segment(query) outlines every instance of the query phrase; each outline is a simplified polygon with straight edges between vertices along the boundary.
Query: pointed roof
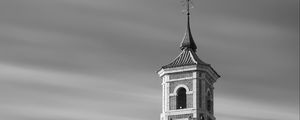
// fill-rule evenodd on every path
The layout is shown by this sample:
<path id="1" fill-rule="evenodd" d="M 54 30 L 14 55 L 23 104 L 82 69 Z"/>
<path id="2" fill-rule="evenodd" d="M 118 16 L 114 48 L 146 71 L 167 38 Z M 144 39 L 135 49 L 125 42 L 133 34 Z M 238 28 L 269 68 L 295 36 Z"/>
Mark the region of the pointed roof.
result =
<path id="1" fill-rule="evenodd" d="M 193 65 L 201 66 L 205 66 L 209 67 L 206 69 L 211 69 L 215 74 L 218 78 L 219 77 L 221 76 L 211 67 L 211 65 L 206 63 L 200 59 L 199 58 L 196 53 L 197 46 L 196 45 L 193 39 L 190 27 L 190 6 L 191 0 L 186 0 L 187 10 L 186 9 L 187 15 L 187 26 L 185 34 L 182 41 L 180 45 L 181 53 L 170 63 L 166 65 L 162 66 L 162 67 L 160 70 L 171 68 L 186 66 Z M 162 75 L 165 74 L 164 72 Z"/>
<path id="2" fill-rule="evenodd" d="M 195 65 L 199 64 L 204 65 L 210 65 L 199 59 L 199 58 L 195 52 L 196 52 L 197 47 L 193 39 L 190 27 L 190 2 L 192 1 L 188 0 L 187 1 L 186 3 L 187 7 L 186 13 L 187 17 L 187 26 L 185 34 L 182 41 L 180 45 L 180 48 L 182 51 L 172 62 L 162 67 L 163 68 L 169 68 L 182 66 L 189 65 Z"/>
<path id="3" fill-rule="evenodd" d="M 195 53 L 197 48 L 197 47 L 193 39 L 190 27 L 190 13 L 187 13 L 187 26 L 185 34 L 182 41 L 180 45 L 180 49 L 182 50 L 186 48 L 188 48 L 194 51 Z"/>
<path id="4" fill-rule="evenodd" d="M 195 52 L 192 49 L 186 48 L 184 49 L 183 49 L 181 53 L 170 63 L 162 67 L 163 68 L 168 68 L 177 67 L 189 65 L 195 65 L 199 64 L 206 65 L 210 65 L 206 63 L 199 59 L 199 58 Z"/>

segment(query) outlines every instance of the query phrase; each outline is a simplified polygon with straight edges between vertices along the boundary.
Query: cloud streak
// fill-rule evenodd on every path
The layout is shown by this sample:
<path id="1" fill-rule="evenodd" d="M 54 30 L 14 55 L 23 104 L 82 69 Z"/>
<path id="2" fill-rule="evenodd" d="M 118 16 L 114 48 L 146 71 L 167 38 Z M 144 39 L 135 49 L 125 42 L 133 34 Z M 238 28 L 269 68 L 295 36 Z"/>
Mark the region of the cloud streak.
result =
<path id="1" fill-rule="evenodd" d="M 182 8 L 179 3 L 172 0 L 103 0 L 99 1 L 95 0 L 1 0 L 0 6 L 0 119 L 11 120 L 52 120 L 56 119 L 69 120 L 114 120 L 118 119 L 127 120 L 142 120 L 159 119 L 161 107 L 161 91 L 160 80 L 155 72 L 161 65 L 166 64 L 180 53 L 178 45 L 184 33 L 185 27 L 185 16 L 179 13 Z M 202 60 L 211 64 L 223 77 L 216 83 L 215 110 L 217 119 L 229 120 L 294 120 L 299 119 L 299 84 L 298 19 L 297 0 L 282 1 L 278 0 L 266 0 L 262 1 L 254 0 L 211 0 L 207 1 L 195 1 L 195 7 L 192 11 L 192 31 L 198 47 L 198 54 Z"/>

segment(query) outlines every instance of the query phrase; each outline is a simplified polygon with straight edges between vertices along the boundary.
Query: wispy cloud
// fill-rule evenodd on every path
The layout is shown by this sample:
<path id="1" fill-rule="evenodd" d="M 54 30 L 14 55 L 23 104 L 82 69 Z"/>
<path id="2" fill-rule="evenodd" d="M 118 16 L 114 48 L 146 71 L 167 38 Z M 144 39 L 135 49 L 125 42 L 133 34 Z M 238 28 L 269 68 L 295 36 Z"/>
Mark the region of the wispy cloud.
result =
<path id="1" fill-rule="evenodd" d="M 179 13 L 183 9 L 179 1 L 169 0 L 84 0 L 0 0 L 0 119 L 11 120 L 50 120 L 54 119 L 71 120 L 113 120 L 120 119 L 125 120 L 158 119 L 161 108 L 161 91 L 160 80 L 155 72 L 161 65 L 166 64 L 180 52 L 178 46 L 185 29 L 185 16 Z M 209 1 L 195 1 L 195 7 L 192 11 L 192 31 L 198 47 L 198 54 L 202 60 L 210 64 L 223 76 L 216 84 L 215 110 L 217 119 L 230 120 L 279 120 L 283 118 L 287 120 L 299 120 L 299 84 L 298 68 L 299 64 L 298 25 L 298 11 L 297 0 L 282 1 L 278 0 L 251 1 L 247 0 L 211 0 Z"/>

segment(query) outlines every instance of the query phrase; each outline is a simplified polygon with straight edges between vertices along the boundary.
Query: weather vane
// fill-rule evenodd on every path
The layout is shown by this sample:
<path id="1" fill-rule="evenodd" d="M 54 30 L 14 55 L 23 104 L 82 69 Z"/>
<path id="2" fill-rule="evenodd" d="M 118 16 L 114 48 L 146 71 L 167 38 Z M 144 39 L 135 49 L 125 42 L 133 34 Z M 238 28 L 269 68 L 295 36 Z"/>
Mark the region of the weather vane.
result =
<path id="1" fill-rule="evenodd" d="M 193 7 L 193 3 L 192 0 L 182 0 L 180 1 L 184 7 L 186 7 L 182 12 L 188 15 L 190 15 L 190 9 L 194 8 Z"/>

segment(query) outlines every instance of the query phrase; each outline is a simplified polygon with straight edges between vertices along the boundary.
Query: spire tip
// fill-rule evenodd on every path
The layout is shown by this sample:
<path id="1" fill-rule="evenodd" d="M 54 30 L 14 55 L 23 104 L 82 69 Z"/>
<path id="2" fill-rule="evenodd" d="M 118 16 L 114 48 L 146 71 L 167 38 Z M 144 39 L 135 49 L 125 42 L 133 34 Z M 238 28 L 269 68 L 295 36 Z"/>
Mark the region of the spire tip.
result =
<path id="1" fill-rule="evenodd" d="M 193 39 L 190 27 L 190 9 L 192 5 L 191 4 L 191 0 L 185 0 L 186 9 L 187 19 L 187 25 L 186 32 L 180 46 L 180 49 L 183 50 L 187 48 L 191 49 L 195 52 L 197 48 L 197 47 Z"/>

